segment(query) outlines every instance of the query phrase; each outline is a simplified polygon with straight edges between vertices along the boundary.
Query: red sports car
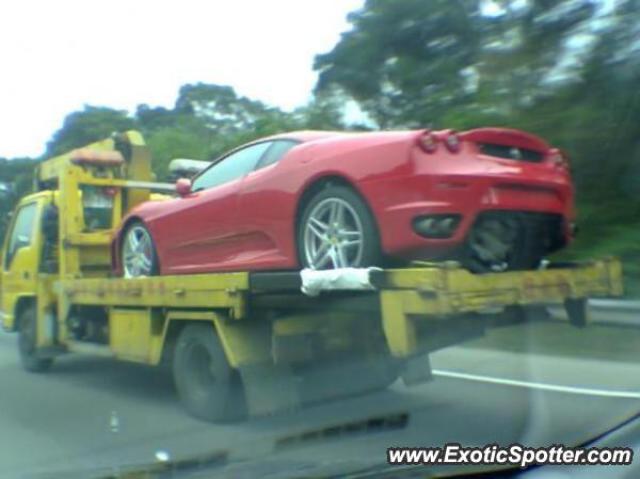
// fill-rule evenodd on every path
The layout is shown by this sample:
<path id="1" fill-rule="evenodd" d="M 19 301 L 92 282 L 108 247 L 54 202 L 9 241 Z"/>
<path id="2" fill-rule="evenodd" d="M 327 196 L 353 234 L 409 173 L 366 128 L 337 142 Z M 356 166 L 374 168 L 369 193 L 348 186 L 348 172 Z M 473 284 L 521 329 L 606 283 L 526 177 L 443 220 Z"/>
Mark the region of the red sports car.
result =
<path id="1" fill-rule="evenodd" d="M 244 145 L 219 158 L 192 180 L 177 181 L 178 198 L 144 203 L 130 212 L 113 241 L 114 269 L 127 277 L 243 270 L 282 270 L 306 267 L 320 269 L 397 264 L 411 260 L 456 259 L 474 272 L 535 268 L 545 255 L 566 245 L 573 236 L 573 190 L 566 156 L 536 136 L 512 129 L 482 128 L 463 132 L 427 130 L 353 133 L 337 132 L 296 132 L 269 137 Z"/>

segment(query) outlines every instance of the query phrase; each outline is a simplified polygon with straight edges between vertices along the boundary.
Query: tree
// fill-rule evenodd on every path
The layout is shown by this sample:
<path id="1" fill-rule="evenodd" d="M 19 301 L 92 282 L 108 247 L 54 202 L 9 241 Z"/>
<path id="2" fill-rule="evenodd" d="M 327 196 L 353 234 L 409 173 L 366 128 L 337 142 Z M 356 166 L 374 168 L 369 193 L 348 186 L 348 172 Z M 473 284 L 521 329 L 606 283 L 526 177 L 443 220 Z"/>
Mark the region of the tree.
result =
<path id="1" fill-rule="evenodd" d="M 0 158 L 0 185 L 3 185 L 0 189 L 0 239 L 3 239 L 10 220 L 10 214 L 13 210 L 18 199 L 27 194 L 31 191 L 33 180 L 32 176 L 34 168 L 35 160 L 28 158 L 16 158 L 12 159 Z"/>
<path id="2" fill-rule="evenodd" d="M 478 10 L 478 2 L 471 0 L 437 0 L 426 2 L 422 0 L 368 0 L 362 10 L 351 14 L 349 19 L 354 29 L 344 35 L 332 51 L 316 57 L 314 68 L 320 72 L 316 91 L 321 92 L 332 85 L 338 85 L 359 102 L 381 127 L 429 125 L 438 121 L 445 111 L 464 102 L 468 95 L 465 89 L 466 78 L 460 73 L 467 67 L 475 63 L 478 53 L 478 25 L 472 21 Z"/>
<path id="3" fill-rule="evenodd" d="M 237 95 L 233 88 L 219 85 L 198 83 L 185 85 L 180 88 L 174 111 L 179 114 L 191 115 L 202 120 L 207 128 L 218 135 L 233 134 L 255 130 L 259 132 L 272 130 L 267 125 L 275 123 L 285 125 L 289 116 L 277 108 L 267 106 L 261 102 Z"/>
<path id="4" fill-rule="evenodd" d="M 52 139 L 47 143 L 46 156 L 54 156 L 84 145 L 109 137 L 114 132 L 125 131 L 136 127 L 136 121 L 128 116 L 126 111 L 116 110 L 111 108 L 86 105 L 83 110 L 71 113 L 65 118 L 62 128 L 53 134 Z"/>
<path id="5" fill-rule="evenodd" d="M 519 109 L 529 106 L 562 86 L 559 77 L 568 73 L 563 66 L 574 53 L 567 45 L 570 39 L 583 34 L 585 26 L 593 20 L 596 10 L 594 2 L 587 0 L 438 0 L 427 2 L 420 0 L 367 0 L 363 9 L 349 16 L 354 29 L 344 34 L 332 51 L 317 56 L 314 65 L 319 74 L 316 91 L 323 91 L 332 85 L 338 85 L 355 98 L 381 127 L 408 126 L 414 127 L 471 126 L 486 123 L 505 123 Z M 571 79 L 579 82 L 581 64 L 573 68 Z"/>
<path id="6" fill-rule="evenodd" d="M 154 131 L 145 137 L 152 154 L 152 169 L 159 181 L 167 181 L 169 177 L 168 165 L 172 159 L 181 158 L 185 158 L 201 160 L 207 160 L 210 156 L 210 145 L 207 138 L 200 135 L 197 132 L 182 128 L 165 127 Z"/>
<path id="7" fill-rule="evenodd" d="M 342 130 L 348 128 L 343 119 L 343 112 L 345 105 L 350 99 L 336 88 L 328 88 L 323 91 L 315 95 L 307 104 L 295 110 L 293 114 L 297 129 L 324 130 Z"/>

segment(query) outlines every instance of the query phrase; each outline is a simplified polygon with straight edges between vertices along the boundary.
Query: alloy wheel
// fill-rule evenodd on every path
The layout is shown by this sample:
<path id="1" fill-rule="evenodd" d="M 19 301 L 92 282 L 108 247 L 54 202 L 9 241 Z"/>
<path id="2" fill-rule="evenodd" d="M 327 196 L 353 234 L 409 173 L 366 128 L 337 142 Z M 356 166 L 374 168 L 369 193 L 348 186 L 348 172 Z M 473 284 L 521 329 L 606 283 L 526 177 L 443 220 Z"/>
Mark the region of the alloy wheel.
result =
<path id="1" fill-rule="evenodd" d="M 128 230 L 123 243 L 123 251 L 122 258 L 125 277 L 132 277 L 149 276 L 153 273 L 154 254 L 152 241 L 149 233 L 143 226 L 134 226 Z"/>
<path id="2" fill-rule="evenodd" d="M 357 267 L 361 265 L 364 251 L 364 238 L 362 221 L 352 206 L 346 201 L 340 198 L 331 197 L 319 202 L 308 215 L 304 229 L 304 252 L 308 265 L 315 270 L 336 268 Z"/>

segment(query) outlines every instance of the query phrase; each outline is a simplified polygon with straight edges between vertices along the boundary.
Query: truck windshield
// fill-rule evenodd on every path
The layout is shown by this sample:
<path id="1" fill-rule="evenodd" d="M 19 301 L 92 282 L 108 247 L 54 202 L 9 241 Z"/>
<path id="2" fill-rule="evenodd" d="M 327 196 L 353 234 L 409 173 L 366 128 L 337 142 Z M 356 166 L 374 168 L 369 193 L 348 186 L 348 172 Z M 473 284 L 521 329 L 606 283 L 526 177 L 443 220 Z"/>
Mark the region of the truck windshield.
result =
<path id="1" fill-rule="evenodd" d="M 17 211 L 11 232 L 10 231 L 9 239 L 5 255 L 4 265 L 5 269 L 9 268 L 13 258 L 19 249 L 28 247 L 31 243 L 35 227 L 35 217 L 37 210 L 37 203 L 31 203 L 23 206 Z"/>

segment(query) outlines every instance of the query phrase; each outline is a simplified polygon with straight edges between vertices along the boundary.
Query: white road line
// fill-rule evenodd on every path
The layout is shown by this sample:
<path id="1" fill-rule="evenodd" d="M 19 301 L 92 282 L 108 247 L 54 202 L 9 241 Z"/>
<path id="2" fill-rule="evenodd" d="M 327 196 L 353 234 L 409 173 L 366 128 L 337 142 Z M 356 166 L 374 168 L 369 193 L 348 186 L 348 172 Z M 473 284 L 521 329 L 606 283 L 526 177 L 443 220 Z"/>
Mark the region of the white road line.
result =
<path id="1" fill-rule="evenodd" d="M 500 378 L 450 371 L 433 369 L 432 374 L 438 376 L 481 382 L 520 387 L 575 394 L 596 396 L 635 399 L 640 399 L 640 392 L 608 390 L 565 386 L 541 383 Z"/>

